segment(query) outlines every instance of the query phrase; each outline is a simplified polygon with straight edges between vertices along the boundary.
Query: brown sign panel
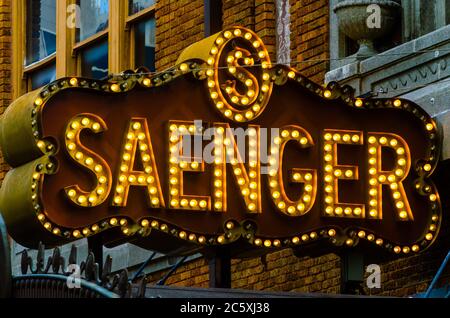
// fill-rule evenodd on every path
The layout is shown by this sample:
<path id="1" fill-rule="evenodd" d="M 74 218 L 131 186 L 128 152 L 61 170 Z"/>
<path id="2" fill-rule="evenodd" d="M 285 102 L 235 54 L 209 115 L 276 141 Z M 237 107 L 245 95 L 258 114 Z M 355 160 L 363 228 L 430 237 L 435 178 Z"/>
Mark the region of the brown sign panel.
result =
<path id="1" fill-rule="evenodd" d="M 13 169 L 7 174 L 0 192 L 0 207 L 14 239 L 25 246 L 34 246 L 40 241 L 52 245 L 100 234 L 106 242 L 135 240 L 139 245 L 164 252 L 191 246 L 210 247 L 229 244 L 263 251 L 274 248 L 320 246 L 330 242 L 337 246 L 356 246 L 360 242 L 401 255 L 420 252 L 430 246 L 437 236 L 441 220 L 441 207 L 438 193 L 430 178 L 438 162 L 441 142 L 436 124 L 417 104 L 401 99 L 356 99 L 351 88 L 332 83 L 325 87 L 319 86 L 289 67 L 271 65 L 266 49 L 256 34 L 244 28 L 235 27 L 194 44 L 182 53 L 177 66 L 157 75 L 133 71 L 105 81 L 77 78 L 63 78 L 16 100 L 2 117 L 1 146 L 6 159 Z"/>

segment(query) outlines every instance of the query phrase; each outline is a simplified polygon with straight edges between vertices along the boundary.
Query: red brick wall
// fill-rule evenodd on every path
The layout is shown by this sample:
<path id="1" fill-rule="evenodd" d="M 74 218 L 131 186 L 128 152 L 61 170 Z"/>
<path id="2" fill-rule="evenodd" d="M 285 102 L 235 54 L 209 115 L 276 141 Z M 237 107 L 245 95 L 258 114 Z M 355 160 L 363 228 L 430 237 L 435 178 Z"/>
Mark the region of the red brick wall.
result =
<path id="1" fill-rule="evenodd" d="M 269 254 L 265 257 L 242 260 L 232 260 L 232 288 L 252 290 L 279 291 L 312 292 L 340 293 L 340 274 L 339 259 L 336 255 L 331 254 L 318 258 L 298 258 L 292 254 L 292 250 L 288 249 Z M 207 261 L 204 259 L 199 259 L 180 267 L 167 281 L 166 285 L 205 288 L 209 287 L 209 270 Z M 166 271 L 151 274 L 150 281 L 154 283 L 164 276 Z"/>
<path id="2" fill-rule="evenodd" d="M 320 84 L 323 82 L 324 76 L 329 68 L 329 63 L 326 61 L 329 57 L 329 0 L 291 0 L 291 44 L 292 48 L 291 53 L 292 65 L 303 72 L 303 74 L 309 77 Z"/>
<path id="3" fill-rule="evenodd" d="M 276 49 L 275 26 L 276 21 L 275 10 L 275 5 L 274 0 L 255 0 L 255 26 L 254 30 L 258 35 L 266 46 L 268 51 L 271 59 L 274 63 L 276 60 Z"/>
<path id="4" fill-rule="evenodd" d="M 11 61 L 11 0 L 0 0 L 0 114 L 2 114 L 11 101 Z M 8 167 L 5 163 L 2 155 L 0 155 L 0 180 L 4 180 L 3 179 Z"/>
<path id="5" fill-rule="evenodd" d="M 191 44 L 203 39 L 204 35 L 204 13 L 203 0 L 158 0 L 155 13 L 156 21 L 156 67 L 159 72 L 174 65 L 180 53 L 183 49 Z"/>

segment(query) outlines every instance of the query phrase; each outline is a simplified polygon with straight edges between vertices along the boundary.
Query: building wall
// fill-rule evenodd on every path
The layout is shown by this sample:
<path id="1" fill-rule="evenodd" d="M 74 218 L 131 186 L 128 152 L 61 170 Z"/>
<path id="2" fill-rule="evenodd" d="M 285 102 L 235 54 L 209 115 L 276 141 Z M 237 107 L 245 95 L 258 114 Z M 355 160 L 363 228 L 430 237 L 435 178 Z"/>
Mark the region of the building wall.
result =
<path id="1" fill-rule="evenodd" d="M 327 60 L 329 57 L 329 0 L 305 0 L 291 1 L 292 5 L 291 10 L 291 54 L 292 66 L 296 68 L 316 82 L 322 83 L 325 75 L 329 68 L 329 63 Z"/>
<path id="2" fill-rule="evenodd" d="M 11 101 L 11 68 L 11 0 L 0 0 L 0 114 L 2 114 L 10 103 Z M 5 174 L 8 168 L 2 156 L 0 156 L 0 180 L 3 180 Z"/>
<path id="3" fill-rule="evenodd" d="M 306 257 L 296 258 L 291 250 L 282 250 L 260 258 L 232 261 L 232 288 L 261 290 L 339 293 L 341 280 L 340 257 L 330 254 L 315 258 Z M 322 83 L 329 66 L 329 9 L 328 0 L 291 0 L 291 53 L 292 65 L 317 82 Z M 183 48 L 204 38 L 203 0 L 158 0 L 156 12 L 157 28 L 157 42 L 156 53 L 157 69 L 162 70 L 173 65 Z M 423 254 L 382 264 L 382 290 L 365 290 L 368 294 L 405 296 L 425 290 L 449 248 L 448 231 L 442 231 L 441 241 L 430 250 Z M 275 0 L 223 0 L 223 26 L 242 25 L 255 30 L 267 46 L 273 61 L 275 60 L 276 41 L 275 32 Z M 11 33 L 10 9 L 11 0 L 0 0 L 0 113 L 10 103 L 11 93 L 10 79 Z M 209 270 L 207 260 L 201 258 L 181 266 L 167 281 L 168 285 L 195 287 L 209 287 Z M 161 278 L 167 270 L 151 274 L 150 280 L 154 282 Z M 7 168 L 1 158 L 1 177 L 2 179 Z"/>

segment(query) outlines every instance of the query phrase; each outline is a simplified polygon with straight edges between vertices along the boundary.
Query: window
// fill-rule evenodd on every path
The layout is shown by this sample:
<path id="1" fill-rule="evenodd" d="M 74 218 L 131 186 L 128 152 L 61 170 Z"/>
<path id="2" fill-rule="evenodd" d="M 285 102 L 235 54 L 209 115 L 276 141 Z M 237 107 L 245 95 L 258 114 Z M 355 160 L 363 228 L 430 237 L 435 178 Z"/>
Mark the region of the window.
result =
<path id="1" fill-rule="evenodd" d="M 109 15 L 109 0 L 78 0 L 79 10 L 79 15 L 78 19 L 79 23 L 76 34 L 76 44 L 74 49 L 77 59 L 79 75 L 90 78 L 99 79 L 105 79 L 108 75 L 108 37 Z"/>
<path id="2" fill-rule="evenodd" d="M 151 71 L 155 71 L 155 47 L 156 43 L 155 38 L 155 21 L 152 17 L 151 19 L 142 22 L 136 23 L 134 33 L 135 37 L 134 41 L 135 45 L 135 67 L 143 66 L 147 67 Z"/>
<path id="3" fill-rule="evenodd" d="M 29 72 L 30 90 L 34 90 L 47 84 L 55 80 L 56 80 L 56 67 L 55 63 L 51 63 L 39 69 L 31 72 Z"/>
<path id="4" fill-rule="evenodd" d="M 89 38 L 94 35 L 106 30 L 108 28 L 109 14 L 109 7 L 108 0 L 79 0 L 78 2 L 80 15 L 78 20 L 79 22 L 79 28 L 77 32 L 77 42 L 81 42 Z"/>
<path id="5" fill-rule="evenodd" d="M 156 2 L 156 0 L 130 0 L 129 3 L 129 14 L 132 15 L 137 13 L 149 7 L 154 5 Z"/>
<path id="6" fill-rule="evenodd" d="M 156 35 L 156 23 L 154 15 L 155 4 L 156 0 L 129 0 L 129 15 L 127 22 L 131 30 L 131 63 L 132 67 L 137 68 L 142 66 L 146 67 L 149 71 L 155 72 L 155 57 Z"/>
<path id="7" fill-rule="evenodd" d="M 42 60 L 56 52 L 56 0 L 27 0 L 27 44 L 26 42 L 27 49 L 26 64 L 28 65 L 38 61 Z"/>
<path id="8" fill-rule="evenodd" d="M 86 48 L 80 52 L 82 62 L 81 69 L 82 67 L 81 73 L 85 77 L 91 78 L 100 79 L 104 78 L 108 76 L 108 42 L 106 38 Z"/>
<path id="9" fill-rule="evenodd" d="M 28 91 L 39 88 L 58 78 L 76 76 L 98 79 L 105 79 L 110 74 L 144 66 L 150 71 L 155 71 L 156 23 L 155 14 L 156 0 L 21 0 L 11 1 L 12 11 L 12 48 L 14 58 L 12 62 L 12 76 L 13 98 L 17 98 Z"/>
<path id="10" fill-rule="evenodd" d="M 26 23 L 25 27 L 26 33 L 26 37 L 25 42 L 26 50 L 24 73 L 27 80 L 26 87 L 27 90 L 32 90 L 45 85 L 56 79 L 56 60 L 55 56 L 56 48 L 56 0 L 27 0 L 26 5 Z"/>

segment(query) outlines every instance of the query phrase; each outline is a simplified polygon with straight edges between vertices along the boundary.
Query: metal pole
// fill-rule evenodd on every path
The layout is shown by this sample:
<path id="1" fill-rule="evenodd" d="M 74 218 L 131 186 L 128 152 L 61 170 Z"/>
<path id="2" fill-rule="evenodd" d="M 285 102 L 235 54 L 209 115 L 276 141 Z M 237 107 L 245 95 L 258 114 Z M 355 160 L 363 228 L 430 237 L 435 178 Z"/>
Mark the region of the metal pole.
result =
<path id="1" fill-rule="evenodd" d="M 436 284 L 444 270 L 446 266 L 450 259 L 450 251 L 449 251 L 443 262 L 440 267 L 427 290 L 425 295 L 424 298 L 429 298 L 430 295 L 432 290 Z"/>
<path id="2" fill-rule="evenodd" d="M 148 265 L 156 255 L 158 253 L 154 252 L 153 252 L 147 260 L 145 261 L 134 275 L 131 280 L 131 281 L 135 281 L 140 275 L 143 271 Z"/>
<path id="3" fill-rule="evenodd" d="M 204 26 L 205 38 L 211 35 L 221 31 L 223 22 L 222 19 L 222 0 L 204 0 Z"/>
<path id="4" fill-rule="evenodd" d="M 226 248 L 216 250 L 213 256 L 209 261 L 209 288 L 231 288 L 231 259 L 229 250 Z"/>
<path id="5" fill-rule="evenodd" d="M 87 241 L 88 243 L 88 250 L 92 252 L 94 256 L 95 260 L 96 263 L 99 264 L 99 277 L 103 276 L 102 275 L 103 265 L 103 243 L 101 235 L 98 236 L 88 237 Z"/>
<path id="6" fill-rule="evenodd" d="M 363 294 L 363 288 L 362 286 L 364 278 L 364 263 L 363 254 L 357 252 L 351 251 L 345 251 L 340 254 L 341 264 L 341 293 L 343 294 L 358 295 Z"/>

